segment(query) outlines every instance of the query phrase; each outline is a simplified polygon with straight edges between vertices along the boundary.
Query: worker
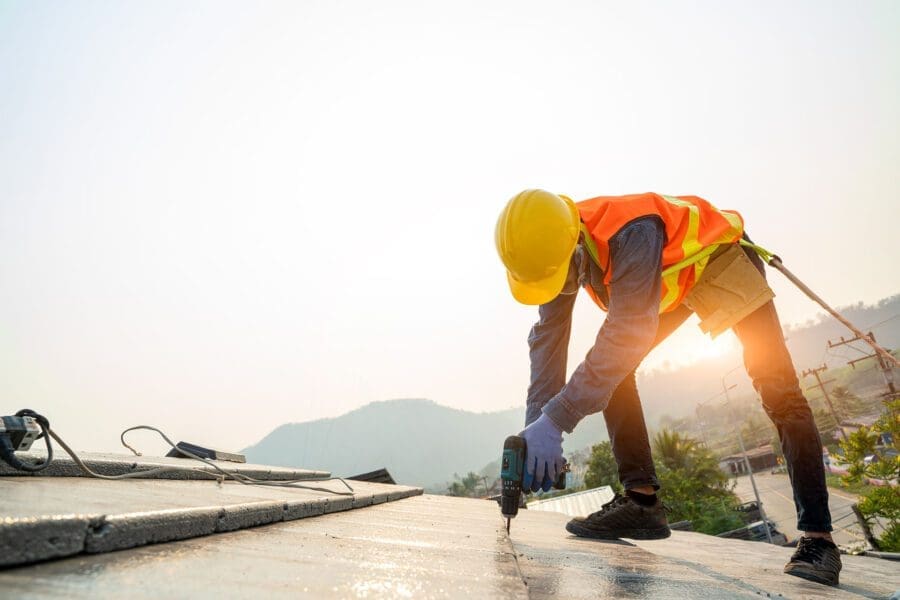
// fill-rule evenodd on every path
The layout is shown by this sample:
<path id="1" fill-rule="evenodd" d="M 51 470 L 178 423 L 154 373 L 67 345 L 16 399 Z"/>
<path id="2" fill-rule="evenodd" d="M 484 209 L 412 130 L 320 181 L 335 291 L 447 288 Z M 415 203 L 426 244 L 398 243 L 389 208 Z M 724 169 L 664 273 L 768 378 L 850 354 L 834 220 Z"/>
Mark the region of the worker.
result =
<path id="1" fill-rule="evenodd" d="M 562 432 L 571 433 L 582 418 L 602 410 L 624 492 L 589 516 L 570 520 L 565 528 L 576 536 L 600 539 L 661 539 L 671 535 L 664 508 L 656 493 L 661 488 L 653 464 L 647 430 L 635 381 L 635 370 L 650 351 L 696 311 L 711 328 L 731 328 L 743 344 L 745 367 L 779 435 L 793 489 L 801 540 L 784 572 L 828 585 L 838 585 L 841 560 L 833 539 L 819 435 L 786 346 L 769 287 L 765 284 L 763 264 L 744 232 L 743 220 L 737 212 L 718 209 L 697 196 L 667 196 L 653 193 L 598 197 L 581 201 L 533 188 L 515 195 L 505 206 L 496 225 L 495 240 L 513 297 L 522 304 L 538 306 L 539 318 L 529 334 L 531 374 L 527 395 L 524 437 L 527 443 L 525 489 L 547 491 L 564 464 Z M 567 381 L 567 355 L 573 306 L 580 287 L 607 313 L 592 348 Z M 743 272 L 730 267 L 745 262 Z M 728 257 L 728 267 L 718 267 Z"/>

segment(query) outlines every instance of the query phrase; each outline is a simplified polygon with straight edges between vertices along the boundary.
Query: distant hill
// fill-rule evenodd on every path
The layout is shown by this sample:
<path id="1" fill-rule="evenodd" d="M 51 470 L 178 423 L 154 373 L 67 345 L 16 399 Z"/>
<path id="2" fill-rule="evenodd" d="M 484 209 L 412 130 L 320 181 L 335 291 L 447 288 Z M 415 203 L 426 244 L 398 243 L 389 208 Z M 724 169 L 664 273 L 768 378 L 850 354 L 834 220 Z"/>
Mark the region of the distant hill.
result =
<path id="1" fill-rule="evenodd" d="M 451 479 L 454 473 L 464 474 L 470 471 L 477 471 L 500 456 L 504 437 L 522 430 L 525 407 L 490 413 L 476 413 L 449 408 L 421 398 L 375 402 L 336 418 L 281 425 L 255 445 L 243 450 L 250 462 L 266 464 L 326 469 L 337 475 L 350 476 L 386 466 L 398 483 L 418 485 L 435 489 Z M 575 450 L 607 438 L 601 415 L 594 415 L 580 424 L 577 432 L 566 440 L 565 451 Z"/>
<path id="2" fill-rule="evenodd" d="M 638 382 L 648 425 L 653 426 L 661 416 L 683 417 L 692 413 L 698 402 L 709 400 L 711 396 L 721 391 L 721 377 L 742 362 L 740 345 L 736 344 L 734 352 L 671 371 L 654 371 L 639 373 Z M 824 362 L 832 368 L 846 365 L 847 359 L 860 357 L 865 355 L 846 346 L 832 349 L 827 348 L 827 341 L 853 337 L 849 331 L 832 317 L 824 314 L 801 325 L 787 327 L 784 332 L 797 371 L 819 366 Z M 839 308 L 840 312 L 865 331 L 872 331 L 881 345 L 895 350 L 900 344 L 900 295 L 895 295 L 872 305 L 859 304 Z M 737 397 L 755 394 L 742 368 L 728 375 L 728 382 L 741 384 L 734 393 Z M 854 346 L 869 353 L 869 349 L 864 343 L 856 342 Z M 880 382 L 880 375 L 873 373 L 871 379 L 874 384 Z"/>
<path id="3" fill-rule="evenodd" d="M 499 457 L 503 441 L 507 435 L 521 431 L 524 417 L 524 407 L 489 413 L 473 413 L 442 406 L 427 400 L 408 399 L 375 402 L 336 418 L 282 425 L 245 451 L 250 461 L 265 464 L 326 469 L 337 475 L 351 476 L 386 466 L 398 482 L 438 489 L 456 473 L 477 472 Z M 698 402 L 706 400 L 721 390 L 721 376 L 742 362 L 738 348 L 733 353 L 673 371 L 640 373 L 638 380 L 648 425 L 653 428 L 662 416 L 681 417 L 692 413 Z M 847 347 L 825 353 L 827 341 L 849 333 L 830 317 L 823 317 L 785 331 L 798 370 L 819 365 L 823 359 L 833 366 L 843 365 L 847 356 L 862 356 Z M 900 340 L 900 296 L 893 296 L 873 306 L 858 305 L 840 308 L 851 320 L 867 330 L 872 326 L 879 341 L 887 347 L 896 348 Z M 601 414 L 584 419 L 573 435 L 566 436 L 565 451 L 572 452 L 608 438 Z M 738 397 L 754 394 L 742 370 L 728 376 L 729 383 L 742 383 L 734 393 Z"/>

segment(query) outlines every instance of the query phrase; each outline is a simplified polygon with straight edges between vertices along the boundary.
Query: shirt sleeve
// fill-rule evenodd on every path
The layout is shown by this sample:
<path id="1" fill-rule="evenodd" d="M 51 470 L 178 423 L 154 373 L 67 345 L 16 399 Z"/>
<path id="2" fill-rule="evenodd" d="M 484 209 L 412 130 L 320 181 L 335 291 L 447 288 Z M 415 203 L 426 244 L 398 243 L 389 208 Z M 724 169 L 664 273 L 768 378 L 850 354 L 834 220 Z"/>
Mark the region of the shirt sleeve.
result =
<path id="1" fill-rule="evenodd" d="M 632 222 L 617 233 L 610 241 L 610 260 L 613 276 L 610 283 L 609 311 L 593 345 L 568 382 L 543 407 L 542 411 L 562 429 L 570 433 L 581 419 L 606 407 L 612 394 L 624 377 L 636 367 L 651 348 L 656 335 L 659 319 L 662 252 L 665 240 L 665 233 L 658 219 L 651 217 Z"/>
<path id="2" fill-rule="evenodd" d="M 560 392 L 566 382 L 567 353 L 570 335 L 572 311 L 577 294 L 577 273 L 573 262 L 563 292 L 550 302 L 539 307 L 539 320 L 532 328 L 528 337 L 531 375 L 526 404 L 526 426 L 541 416 L 541 410 L 550 399 Z"/>

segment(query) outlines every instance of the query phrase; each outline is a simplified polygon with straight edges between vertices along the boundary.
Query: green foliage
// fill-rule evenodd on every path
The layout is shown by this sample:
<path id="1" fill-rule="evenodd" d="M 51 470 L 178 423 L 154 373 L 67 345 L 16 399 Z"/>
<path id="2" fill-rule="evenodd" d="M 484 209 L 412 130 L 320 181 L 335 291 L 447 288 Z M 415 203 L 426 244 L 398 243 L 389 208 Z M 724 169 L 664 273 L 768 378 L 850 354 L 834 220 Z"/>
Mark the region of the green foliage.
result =
<path id="1" fill-rule="evenodd" d="M 483 478 L 474 472 L 469 472 L 466 476 L 461 478 L 458 474 L 454 474 L 454 480 L 448 488 L 448 495 L 452 496 L 471 497 L 476 497 L 480 495 L 479 488 L 480 486 L 483 493 L 484 487 Z"/>
<path id="2" fill-rule="evenodd" d="M 765 415 L 760 412 L 748 414 L 742 427 L 742 433 L 747 447 L 756 447 L 770 442 L 773 436 L 774 428 L 770 420 Z"/>
<path id="3" fill-rule="evenodd" d="M 900 551 L 900 488 L 896 485 L 886 485 L 874 489 L 869 493 L 861 498 L 858 504 L 860 512 L 871 526 L 880 519 L 886 522 L 882 532 L 878 539 L 879 550 L 894 552 Z"/>
<path id="4" fill-rule="evenodd" d="M 670 522 L 690 520 L 695 531 L 711 534 L 715 534 L 738 528 L 744 524 L 736 510 L 738 499 L 726 486 L 710 486 L 695 478 L 695 474 L 681 469 L 670 469 L 658 462 L 656 466 L 661 488 L 658 493 L 668 509 L 668 517 Z"/>
<path id="5" fill-rule="evenodd" d="M 866 473 L 866 467 L 864 460 L 866 456 L 874 454 L 877 439 L 877 435 L 872 428 L 862 426 L 855 432 L 851 433 L 845 440 L 840 441 L 840 445 L 844 453 L 844 456 L 849 465 L 848 470 L 848 475 L 843 478 L 846 483 L 860 482 Z"/>
<path id="6" fill-rule="evenodd" d="M 850 391 L 847 387 L 838 385 L 833 388 L 830 393 L 834 406 L 840 415 L 845 416 L 858 415 L 866 410 L 866 406 L 856 394 Z"/>
<path id="7" fill-rule="evenodd" d="M 653 447 L 655 459 L 670 469 L 687 469 L 698 447 L 697 443 L 694 439 L 668 429 L 662 429 L 653 439 Z"/>
<path id="8" fill-rule="evenodd" d="M 624 489 L 619 481 L 617 464 L 613 455 L 610 441 L 605 441 L 592 447 L 590 456 L 587 462 L 587 471 L 585 475 L 585 488 L 590 489 L 605 485 L 611 486 L 614 491 L 621 493 Z"/>
<path id="9" fill-rule="evenodd" d="M 865 515 L 877 515 L 891 521 L 900 522 L 900 490 L 895 486 L 882 486 L 875 488 L 865 496 L 861 498 L 858 504 L 860 511 Z"/>
<path id="10" fill-rule="evenodd" d="M 884 532 L 879 539 L 879 545 L 882 550 L 895 552 L 900 551 L 900 521 L 895 521 L 890 523 L 889 523 Z"/>
<path id="11" fill-rule="evenodd" d="M 900 437 L 900 401 L 895 400 L 890 404 L 880 419 L 871 427 L 862 427 L 840 443 L 849 464 L 848 475 L 843 478 L 846 484 L 856 484 L 868 478 L 880 479 L 886 481 L 885 485 L 872 488 L 860 497 L 858 505 L 860 512 L 871 527 L 877 524 L 882 525 L 883 530 L 878 540 L 879 548 L 885 551 L 900 551 L 900 488 L 897 483 L 900 472 L 900 457 L 891 457 L 887 452 L 888 448 L 878 447 L 879 434 L 892 433 L 895 447 Z M 874 456 L 868 465 L 865 460 L 867 456 Z"/>
<path id="12" fill-rule="evenodd" d="M 735 509 L 739 501 L 732 491 L 733 485 L 719 467 L 716 459 L 709 450 L 699 444 L 692 438 L 665 429 L 656 434 L 653 441 L 655 464 L 661 487 L 659 494 L 669 510 L 669 521 L 691 520 L 695 531 L 714 534 L 740 527 L 744 524 Z"/>
<path id="13" fill-rule="evenodd" d="M 852 494 L 861 495 L 869 493 L 876 486 L 872 486 L 861 481 L 853 482 L 847 482 L 844 477 L 836 474 L 826 473 L 826 484 L 830 487 L 843 490 Z"/>
<path id="14" fill-rule="evenodd" d="M 711 452 L 692 438 L 668 429 L 662 429 L 653 439 L 654 462 L 661 486 L 659 494 L 669 510 L 668 516 L 670 521 L 691 520 L 695 531 L 713 534 L 738 528 L 744 524 L 739 514 L 735 509 L 739 501 L 732 491 L 732 485 L 726 475 L 719 469 L 717 460 Z M 610 485 L 617 491 L 621 492 L 616 462 L 613 456 L 610 441 L 593 446 L 585 479 L 586 488 L 591 488 L 603 485 Z"/>
<path id="15" fill-rule="evenodd" d="M 826 443 L 832 443 L 835 439 L 835 432 L 838 426 L 838 422 L 829 410 L 823 407 L 813 409 L 814 420 L 822 440 Z"/>
<path id="16" fill-rule="evenodd" d="M 900 450 L 900 399 L 896 399 L 889 403 L 879 419 L 874 426 L 877 431 L 892 434 L 893 438 L 893 445 L 894 449 Z"/>

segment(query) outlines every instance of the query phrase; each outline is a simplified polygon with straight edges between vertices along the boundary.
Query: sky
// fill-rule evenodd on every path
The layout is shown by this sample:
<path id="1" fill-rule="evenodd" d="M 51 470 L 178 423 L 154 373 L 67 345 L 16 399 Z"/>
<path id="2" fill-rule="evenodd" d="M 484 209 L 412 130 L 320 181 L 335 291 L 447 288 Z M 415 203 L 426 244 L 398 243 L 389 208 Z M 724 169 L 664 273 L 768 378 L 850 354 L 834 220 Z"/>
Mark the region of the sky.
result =
<path id="1" fill-rule="evenodd" d="M 578 198 L 649 191 L 698 195 L 744 215 L 748 232 L 834 305 L 873 301 L 900 292 L 897 252 L 900 170 L 900 2 L 877 2 L 424 2 L 420 1 L 188 2 L 0 2 L 0 413 L 30 407 L 47 415 L 60 434 L 81 450 L 116 450 L 119 430 L 135 424 L 155 424 L 174 437 L 234 450 L 252 444 L 281 423 L 336 416 L 375 400 L 416 397 L 467 410 L 488 411 L 523 405 L 528 379 L 527 335 L 537 310 L 514 303 L 493 245 L 493 227 L 503 204 L 521 189 L 539 187 Z M 690 323 L 644 361 L 646 369 L 671 367 L 734 347 L 730 333 L 711 343 Z M 784 323 L 804 322 L 821 311 L 774 272 L 770 277 Z M 590 348 L 603 317 L 586 298 L 578 299 L 569 368 Z M 135 434 L 135 443 L 152 451 L 163 448 L 147 434 Z"/>

